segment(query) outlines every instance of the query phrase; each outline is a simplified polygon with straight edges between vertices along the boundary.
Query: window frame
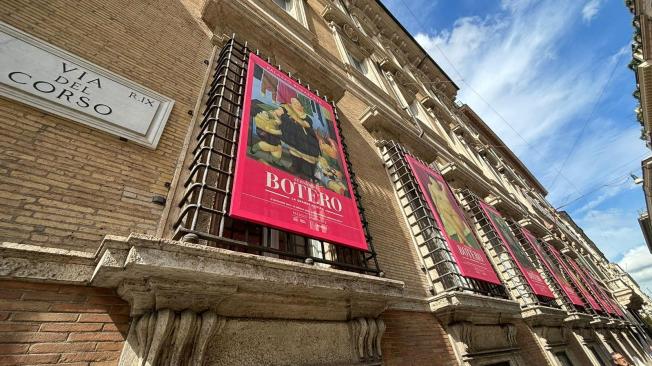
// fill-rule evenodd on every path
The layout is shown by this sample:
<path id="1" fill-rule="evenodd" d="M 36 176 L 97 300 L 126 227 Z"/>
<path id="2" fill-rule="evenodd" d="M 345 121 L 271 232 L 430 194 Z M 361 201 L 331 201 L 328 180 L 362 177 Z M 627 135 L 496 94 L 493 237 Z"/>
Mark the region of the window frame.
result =
<path id="1" fill-rule="evenodd" d="M 307 29 L 309 29 L 306 14 L 304 0 L 272 0 L 273 5 L 289 15 Z M 284 7 L 279 4 L 279 1 L 283 1 L 287 5 Z"/>

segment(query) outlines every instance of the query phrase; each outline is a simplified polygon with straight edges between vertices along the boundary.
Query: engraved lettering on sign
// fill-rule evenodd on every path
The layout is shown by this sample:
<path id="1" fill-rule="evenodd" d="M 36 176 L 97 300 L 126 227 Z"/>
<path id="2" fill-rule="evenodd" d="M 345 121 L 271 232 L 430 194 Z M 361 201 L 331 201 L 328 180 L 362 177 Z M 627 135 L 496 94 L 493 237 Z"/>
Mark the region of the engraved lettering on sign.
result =
<path id="1" fill-rule="evenodd" d="M 155 147 L 160 137 L 174 102 L 166 97 L 60 49 L 0 22 L 0 95 L 28 104 L 54 114 L 76 121 L 149 147 Z"/>

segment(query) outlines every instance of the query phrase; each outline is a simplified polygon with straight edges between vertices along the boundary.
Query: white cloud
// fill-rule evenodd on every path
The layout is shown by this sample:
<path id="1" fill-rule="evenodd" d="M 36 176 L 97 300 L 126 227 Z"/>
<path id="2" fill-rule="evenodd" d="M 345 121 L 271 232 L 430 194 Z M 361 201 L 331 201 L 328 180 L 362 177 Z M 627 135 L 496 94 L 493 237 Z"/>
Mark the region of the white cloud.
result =
<path id="1" fill-rule="evenodd" d="M 615 78 L 628 72 L 626 65 L 630 51 L 628 46 L 621 47 L 608 57 L 585 52 L 571 58 L 563 49 L 583 10 L 581 2 L 548 0 L 537 1 L 521 0 L 505 0 L 501 3 L 503 11 L 481 17 L 464 17 L 457 20 L 451 29 L 430 33 L 417 34 L 416 39 L 460 86 L 460 99 L 469 104 L 528 166 L 550 191 L 548 198 L 556 205 L 560 205 L 589 191 L 601 183 L 611 181 L 626 170 L 636 168 L 636 160 L 646 150 L 642 143 L 637 143 L 639 132 L 632 113 L 630 124 L 604 118 L 590 113 L 613 70 Z M 573 145 L 586 120 L 587 127 L 562 170 L 562 175 L 556 180 L 557 171 Z M 596 110 L 609 99 L 608 94 L 613 86 L 613 78 Z M 611 189 L 611 194 L 616 195 L 622 190 Z M 501 116 L 518 132 L 514 132 L 503 120 Z"/>
<path id="2" fill-rule="evenodd" d="M 548 136 L 562 123 L 595 98 L 597 86 L 605 77 L 583 73 L 591 64 L 566 62 L 563 68 L 551 61 L 556 59 L 557 47 L 567 35 L 567 31 L 575 19 L 577 10 L 572 2 L 541 1 L 533 5 L 528 2 L 510 1 L 508 5 L 511 12 L 489 15 L 485 17 L 469 17 L 458 19 L 451 30 L 433 34 L 419 34 L 415 37 L 429 53 L 442 64 L 452 77 L 459 79 L 456 69 L 467 83 L 457 81 L 461 88 L 461 98 L 474 108 L 506 141 L 519 141 L 520 137 L 501 121 L 483 101 L 485 99 L 506 118 L 525 139 L 532 144 Z M 468 85 L 480 94 L 481 99 Z"/>
<path id="3" fill-rule="evenodd" d="M 635 188 L 627 178 L 628 172 L 640 170 L 640 160 L 648 150 L 638 138 L 640 133 L 632 112 L 622 112 L 622 106 L 633 102 L 629 95 L 635 81 L 626 66 L 631 57 L 630 45 L 620 45 L 605 56 L 605 44 L 578 37 L 577 29 L 595 18 L 605 0 L 566 1 L 562 0 L 502 0 L 500 9 L 494 14 L 458 18 L 450 29 L 418 34 L 414 37 L 461 87 L 459 99 L 469 104 L 526 164 L 549 190 L 548 199 L 557 206 L 599 187 L 595 192 L 567 207 L 577 222 L 611 261 L 623 258 L 622 263 L 643 286 L 652 286 L 652 256 L 641 249 L 645 246 L 637 220 L 637 213 L 630 207 L 637 204 L 618 199 Z M 563 174 L 551 185 L 563 163 Z M 518 133 L 514 132 L 501 118 L 505 119 Z"/>
<path id="4" fill-rule="evenodd" d="M 602 4 L 602 0 L 591 0 L 586 3 L 582 9 L 582 17 L 585 22 L 590 22 L 598 13 Z"/>
<path id="5" fill-rule="evenodd" d="M 590 210 L 584 215 L 576 219 L 577 223 L 583 228 L 585 232 L 596 244 L 605 255 L 611 260 L 615 260 L 630 249 L 644 245 L 644 241 L 637 220 L 637 212 L 631 212 L 616 208 L 610 208 L 602 210 Z"/>
<path id="6" fill-rule="evenodd" d="M 618 263 L 621 267 L 631 275 L 639 284 L 642 289 L 648 293 L 650 293 L 652 288 L 652 257 L 646 245 L 642 245 L 634 248 L 627 251 L 622 259 Z"/>

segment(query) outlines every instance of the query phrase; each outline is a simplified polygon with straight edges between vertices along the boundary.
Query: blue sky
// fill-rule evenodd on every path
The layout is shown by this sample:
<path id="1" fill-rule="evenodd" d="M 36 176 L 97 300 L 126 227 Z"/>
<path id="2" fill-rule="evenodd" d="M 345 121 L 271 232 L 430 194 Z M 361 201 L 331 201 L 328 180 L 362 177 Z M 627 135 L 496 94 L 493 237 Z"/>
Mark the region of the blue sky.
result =
<path id="1" fill-rule="evenodd" d="M 548 198 L 555 207 L 563 206 L 595 242 L 610 260 L 619 263 L 637 279 L 643 288 L 652 288 L 652 256 L 647 250 L 637 221 L 638 211 L 645 207 L 641 187 L 633 184 L 630 173 L 640 176 L 640 160 L 650 154 L 640 139 L 640 126 L 634 116 L 635 101 L 632 95 L 635 85 L 634 73 L 626 67 L 631 60 L 632 16 L 621 0 L 383 0 L 384 4 L 460 87 L 459 99 L 471 106 L 524 162 L 549 191 Z"/>

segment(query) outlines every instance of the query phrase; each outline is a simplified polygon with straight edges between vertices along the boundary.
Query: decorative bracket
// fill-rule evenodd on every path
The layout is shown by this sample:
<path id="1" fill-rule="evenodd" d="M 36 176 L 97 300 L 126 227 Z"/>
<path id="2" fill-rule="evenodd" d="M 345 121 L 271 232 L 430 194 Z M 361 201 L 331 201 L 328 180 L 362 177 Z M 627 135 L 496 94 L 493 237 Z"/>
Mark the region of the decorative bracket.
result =
<path id="1" fill-rule="evenodd" d="M 200 314 L 189 310 L 185 310 L 181 312 L 175 312 L 169 309 L 163 309 L 155 311 L 148 312 L 133 320 L 131 328 L 120 359 L 119 366 L 202 366 L 207 346 L 214 335 L 220 332 L 226 323 L 226 319 L 218 316 L 213 311 L 206 311 Z"/>

